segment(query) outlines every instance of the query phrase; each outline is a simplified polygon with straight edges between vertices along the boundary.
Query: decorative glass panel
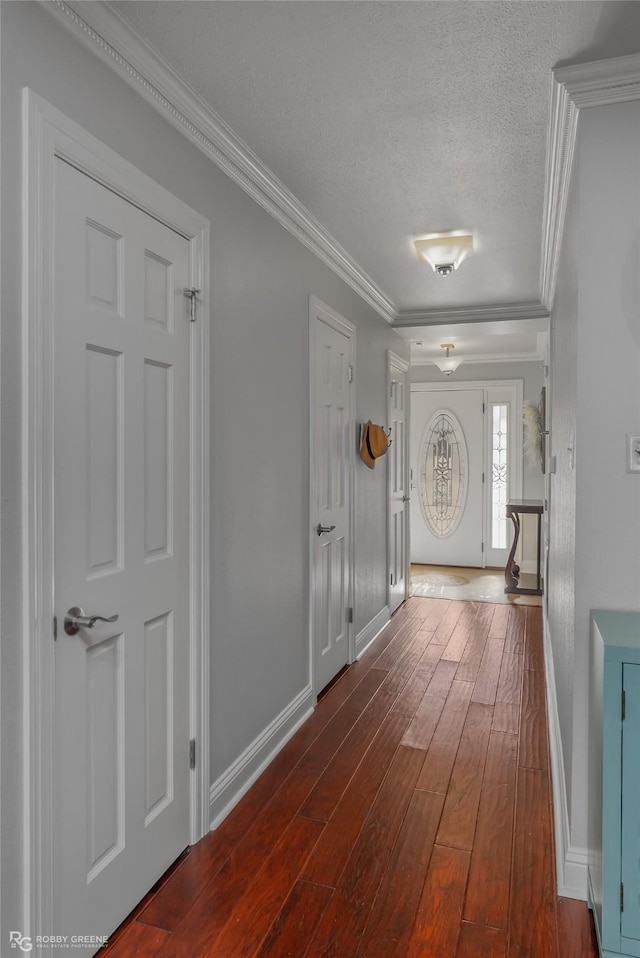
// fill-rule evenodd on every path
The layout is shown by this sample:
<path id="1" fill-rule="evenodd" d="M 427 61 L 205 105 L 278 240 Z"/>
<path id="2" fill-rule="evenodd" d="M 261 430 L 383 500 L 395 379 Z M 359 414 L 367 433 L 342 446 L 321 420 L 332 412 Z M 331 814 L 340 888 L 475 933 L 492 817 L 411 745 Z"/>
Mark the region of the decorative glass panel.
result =
<path id="1" fill-rule="evenodd" d="M 435 413 L 425 430 L 420 456 L 420 498 L 424 517 L 429 529 L 435 536 L 444 537 L 451 535 L 457 527 L 463 515 L 467 497 L 468 461 L 466 444 L 462 427 L 455 414 L 448 410 L 442 409 Z"/>
<path id="2" fill-rule="evenodd" d="M 492 404 L 492 437 L 491 488 L 491 547 L 495 549 L 507 549 L 507 533 L 506 506 L 508 495 L 508 404 Z"/>

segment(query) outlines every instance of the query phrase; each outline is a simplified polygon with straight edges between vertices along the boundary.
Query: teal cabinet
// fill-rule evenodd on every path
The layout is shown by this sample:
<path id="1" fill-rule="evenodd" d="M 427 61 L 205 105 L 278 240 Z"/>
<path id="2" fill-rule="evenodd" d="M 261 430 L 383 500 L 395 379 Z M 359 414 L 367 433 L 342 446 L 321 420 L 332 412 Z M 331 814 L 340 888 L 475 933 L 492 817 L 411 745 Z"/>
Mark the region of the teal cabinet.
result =
<path id="1" fill-rule="evenodd" d="M 592 612 L 589 729 L 589 903 L 593 910 L 602 958 L 640 958 L 640 613 L 607 611 Z"/>

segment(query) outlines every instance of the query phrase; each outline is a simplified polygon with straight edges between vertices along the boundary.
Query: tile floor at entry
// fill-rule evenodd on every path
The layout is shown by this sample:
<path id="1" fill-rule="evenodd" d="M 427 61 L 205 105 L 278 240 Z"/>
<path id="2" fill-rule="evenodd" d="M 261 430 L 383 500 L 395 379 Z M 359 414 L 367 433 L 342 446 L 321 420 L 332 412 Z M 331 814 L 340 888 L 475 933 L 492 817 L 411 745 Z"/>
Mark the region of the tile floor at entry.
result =
<path id="1" fill-rule="evenodd" d="M 411 564 L 410 583 L 410 595 L 417 596 L 485 602 L 514 605 L 542 606 L 542 598 L 538 596 L 522 595 L 504 595 L 505 582 L 503 570 L 416 564 Z"/>

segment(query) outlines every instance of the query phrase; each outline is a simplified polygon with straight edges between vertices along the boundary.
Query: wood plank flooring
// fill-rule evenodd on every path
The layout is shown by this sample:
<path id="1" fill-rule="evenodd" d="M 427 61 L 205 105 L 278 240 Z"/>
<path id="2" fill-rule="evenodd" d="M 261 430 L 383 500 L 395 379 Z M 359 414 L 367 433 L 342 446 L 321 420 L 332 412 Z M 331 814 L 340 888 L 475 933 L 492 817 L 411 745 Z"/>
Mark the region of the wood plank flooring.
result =
<path id="1" fill-rule="evenodd" d="M 556 897 L 551 800 L 540 608 L 416 598 L 405 603 L 363 658 L 345 671 L 321 699 L 315 711 L 218 829 L 182 856 L 99 953 L 104 958 L 418 958 L 597 958 L 597 945 L 586 904 Z"/>

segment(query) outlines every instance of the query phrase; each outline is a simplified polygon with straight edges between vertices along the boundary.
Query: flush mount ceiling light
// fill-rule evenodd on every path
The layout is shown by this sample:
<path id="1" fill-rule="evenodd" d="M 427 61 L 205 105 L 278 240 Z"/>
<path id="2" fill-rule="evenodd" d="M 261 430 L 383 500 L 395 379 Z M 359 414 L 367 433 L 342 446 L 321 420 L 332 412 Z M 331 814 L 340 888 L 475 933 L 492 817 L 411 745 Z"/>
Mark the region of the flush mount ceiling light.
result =
<path id="1" fill-rule="evenodd" d="M 432 360 L 434 363 L 445 375 L 450 376 L 459 366 L 463 360 L 450 357 L 450 351 L 455 349 L 454 344 L 450 343 L 439 344 L 445 352 L 445 356 Z"/>
<path id="2" fill-rule="evenodd" d="M 420 239 L 414 240 L 414 244 L 419 259 L 429 264 L 434 271 L 442 276 L 449 276 L 473 251 L 473 238 L 472 234 L 456 231 L 430 234 Z"/>

